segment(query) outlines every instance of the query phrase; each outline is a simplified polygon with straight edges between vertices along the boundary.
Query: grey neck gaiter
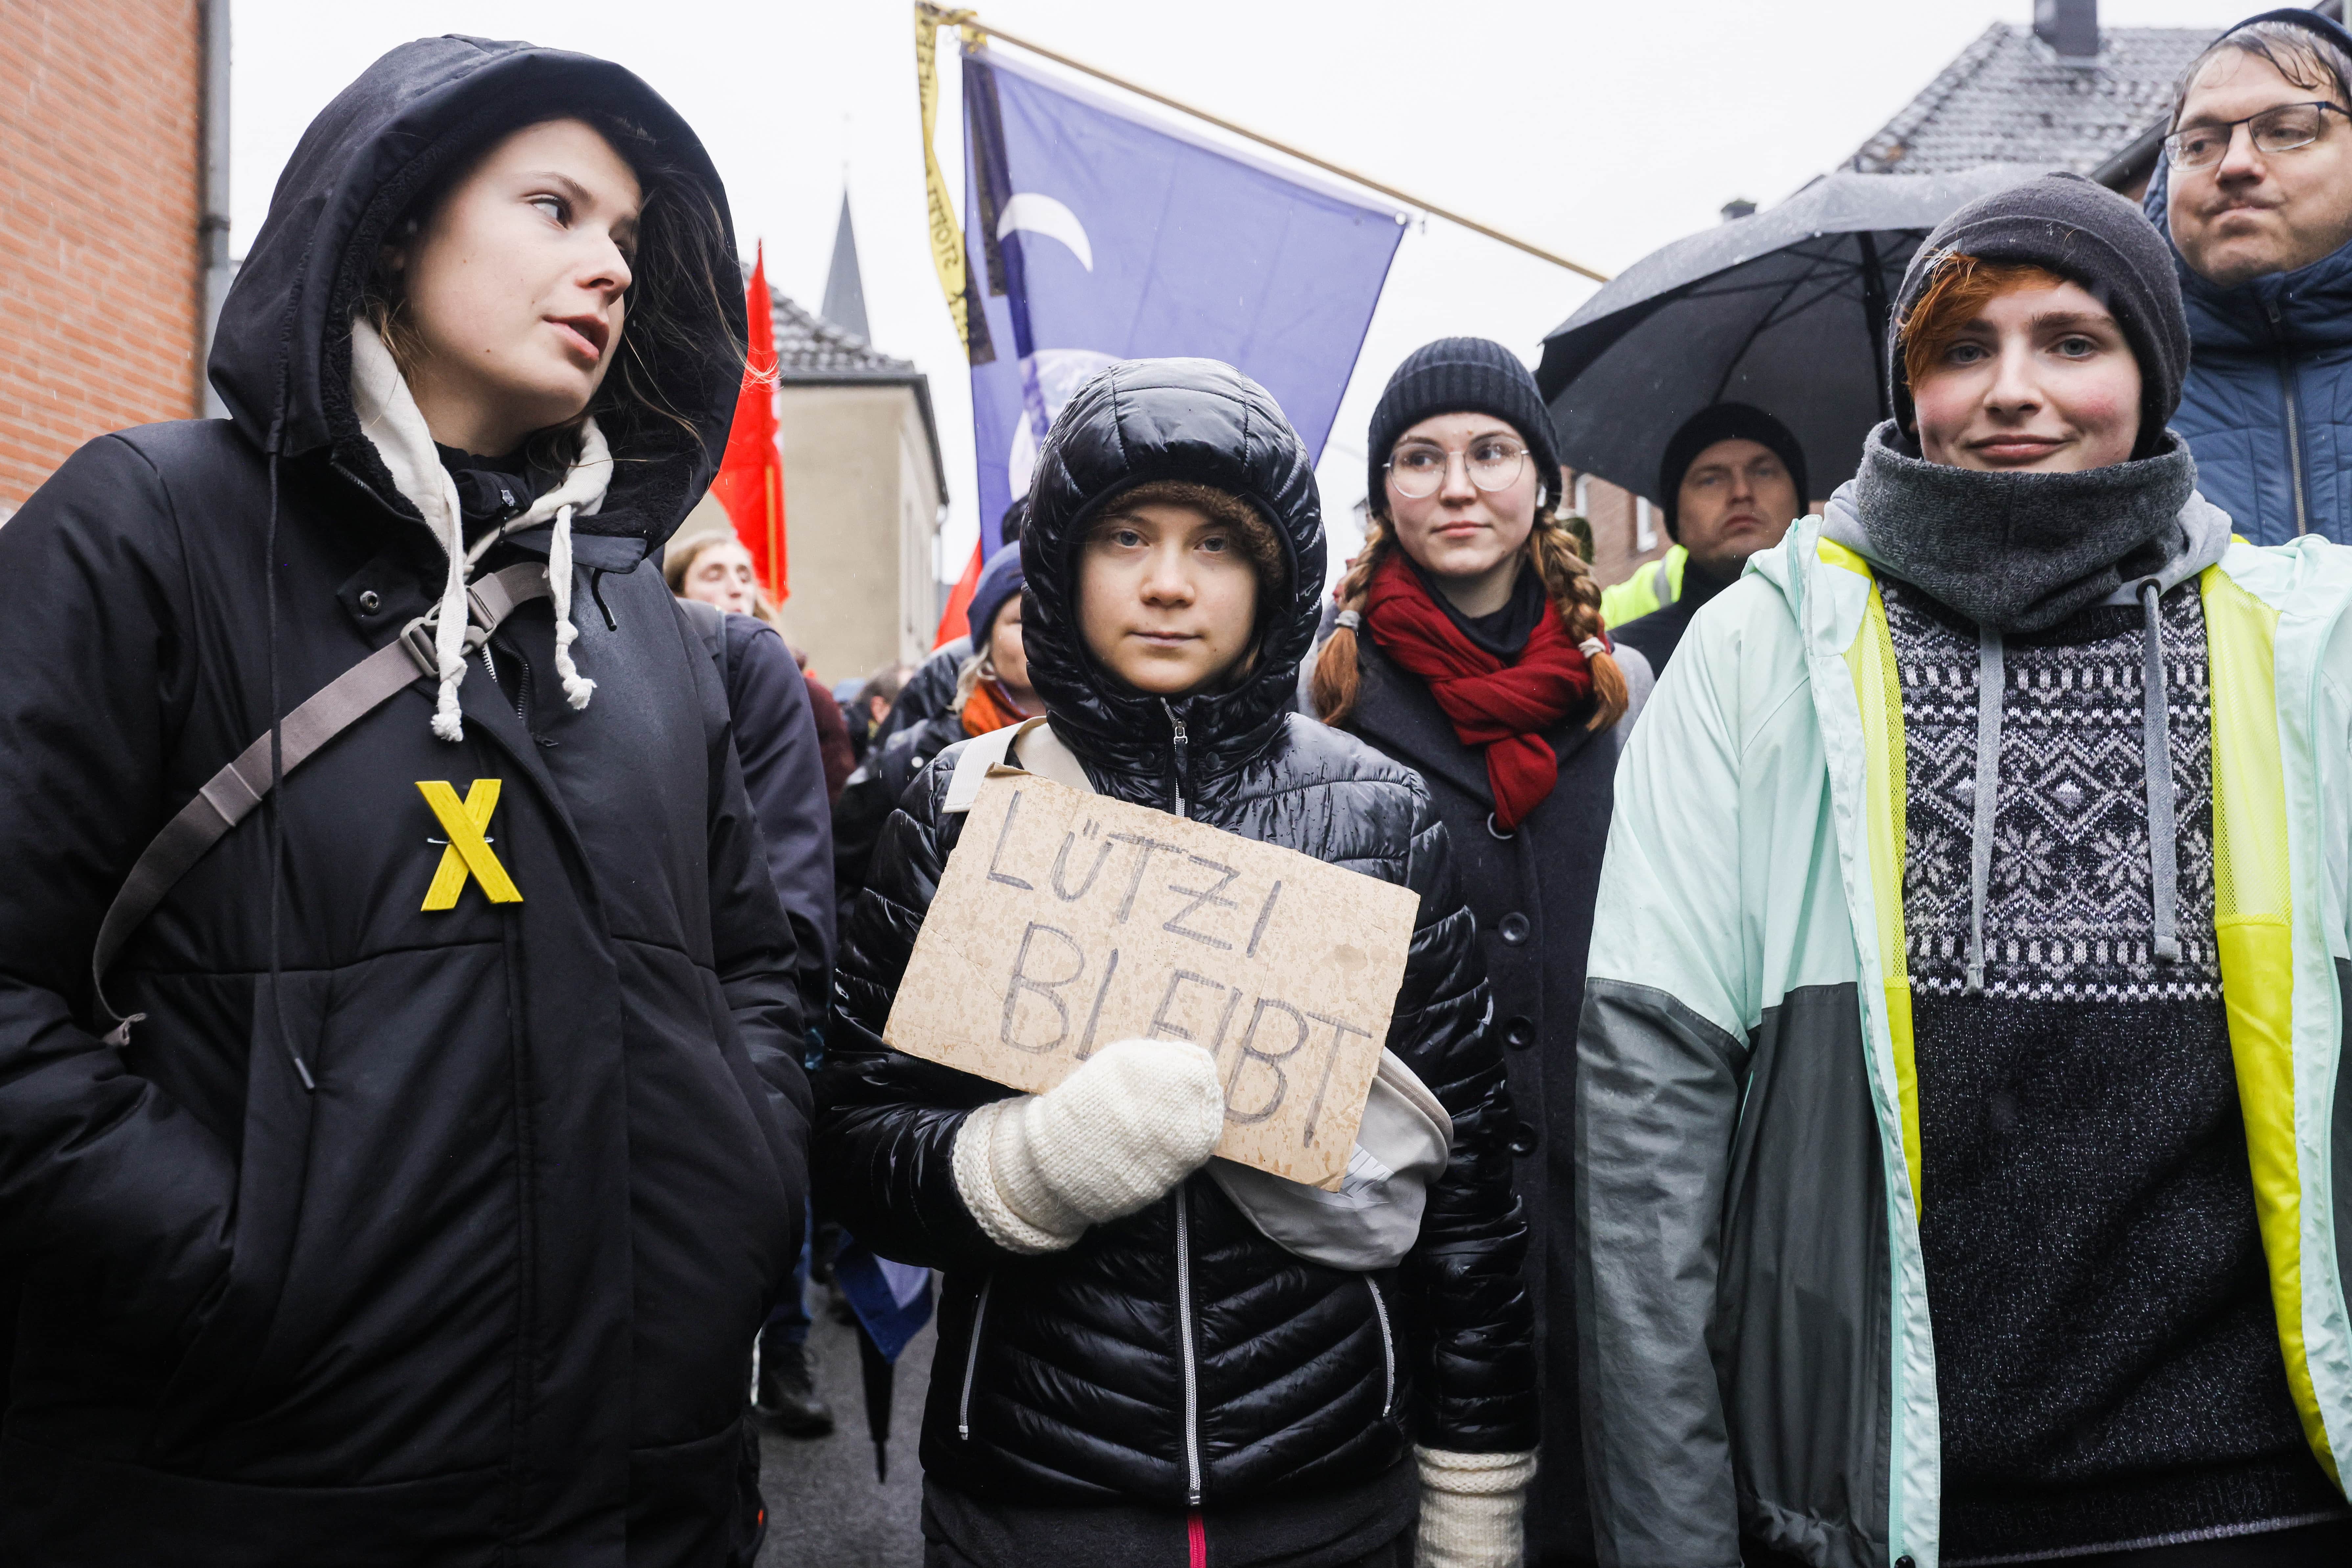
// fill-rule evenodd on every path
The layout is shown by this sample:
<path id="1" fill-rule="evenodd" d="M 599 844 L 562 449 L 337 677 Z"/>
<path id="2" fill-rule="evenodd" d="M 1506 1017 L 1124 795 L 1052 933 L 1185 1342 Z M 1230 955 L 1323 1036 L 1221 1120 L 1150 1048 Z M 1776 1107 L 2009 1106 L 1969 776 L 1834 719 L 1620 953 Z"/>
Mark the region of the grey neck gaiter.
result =
<path id="1" fill-rule="evenodd" d="M 2189 543 L 2179 517 L 2194 489 L 2195 466 L 2185 444 L 2168 434 L 2165 450 L 2144 458 L 2079 472 L 1989 472 L 1930 463 L 1899 449 L 1897 427 L 1887 421 L 1870 433 L 1851 496 L 1871 556 L 1891 572 L 1993 633 L 2044 631 L 2166 565 Z"/>

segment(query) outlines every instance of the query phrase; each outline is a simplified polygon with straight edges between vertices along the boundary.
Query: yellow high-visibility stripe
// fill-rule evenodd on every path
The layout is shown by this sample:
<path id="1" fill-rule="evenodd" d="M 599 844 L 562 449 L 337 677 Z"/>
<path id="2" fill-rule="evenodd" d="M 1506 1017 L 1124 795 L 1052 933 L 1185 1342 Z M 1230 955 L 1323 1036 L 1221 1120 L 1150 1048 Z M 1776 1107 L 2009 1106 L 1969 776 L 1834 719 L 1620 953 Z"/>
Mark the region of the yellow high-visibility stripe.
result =
<path id="1" fill-rule="evenodd" d="M 1923 1201 L 1922 1142 L 1903 899 L 1907 782 L 1900 681 L 1883 597 L 1866 563 L 1851 550 L 1825 538 L 1817 546 L 1821 561 L 1863 575 L 1871 584 L 1863 626 L 1843 656 L 1856 689 L 1867 772 L 1867 835 L 1886 1017 L 1890 1034 L 1901 1118 L 1904 1152 L 1916 1215 Z"/>
<path id="2" fill-rule="evenodd" d="M 1613 627 L 1671 605 L 1679 599 L 1688 554 L 1682 545 L 1674 545 L 1663 557 L 1643 563 L 1628 580 L 1603 588 L 1601 609 L 1604 625 Z"/>
<path id="3" fill-rule="evenodd" d="M 2215 567 L 2201 574 L 2200 588 L 2207 629 L 2213 748 L 2212 800 L 2215 869 L 2215 922 L 2225 1007 L 2245 1130 L 2257 1212 L 2285 1370 L 2308 1444 L 2328 1474 L 2341 1484 L 2309 1369 L 2303 1323 L 2300 1173 L 2296 1139 L 2293 1015 L 2294 965 L 2288 832 L 2274 670 L 2277 613 Z"/>

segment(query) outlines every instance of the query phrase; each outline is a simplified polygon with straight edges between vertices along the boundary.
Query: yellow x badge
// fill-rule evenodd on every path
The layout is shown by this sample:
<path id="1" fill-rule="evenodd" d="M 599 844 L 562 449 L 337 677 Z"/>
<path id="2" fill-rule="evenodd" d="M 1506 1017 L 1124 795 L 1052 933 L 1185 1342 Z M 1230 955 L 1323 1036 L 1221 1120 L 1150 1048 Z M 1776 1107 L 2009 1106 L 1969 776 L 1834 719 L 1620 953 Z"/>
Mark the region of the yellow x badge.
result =
<path id="1" fill-rule="evenodd" d="M 502 780 L 494 778 L 474 780 L 462 804 L 451 784 L 444 781 L 419 781 L 416 784 L 449 838 L 422 907 L 425 912 L 454 909 L 470 873 L 492 903 L 522 902 L 522 896 L 483 837 L 499 798 Z"/>

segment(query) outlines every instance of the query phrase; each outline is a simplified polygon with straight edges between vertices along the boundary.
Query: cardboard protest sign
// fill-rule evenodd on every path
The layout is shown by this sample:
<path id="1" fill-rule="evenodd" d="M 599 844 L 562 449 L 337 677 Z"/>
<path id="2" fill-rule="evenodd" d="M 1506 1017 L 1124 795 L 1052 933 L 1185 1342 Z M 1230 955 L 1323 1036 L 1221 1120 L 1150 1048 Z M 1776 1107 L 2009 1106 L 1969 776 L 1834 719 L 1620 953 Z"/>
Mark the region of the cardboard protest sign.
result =
<path id="1" fill-rule="evenodd" d="M 1382 1047 L 1419 907 L 1410 889 L 1157 811 L 1072 789 L 1035 775 L 1002 772 L 982 784 L 923 923 L 883 1036 L 893 1048 L 1034 1093 L 1055 1085 L 1102 1045 L 1134 1037 L 1195 1040 L 1216 1057 L 1228 1110 L 1219 1155 L 1308 1184 L 1334 1187 L 1346 1166 Z"/>

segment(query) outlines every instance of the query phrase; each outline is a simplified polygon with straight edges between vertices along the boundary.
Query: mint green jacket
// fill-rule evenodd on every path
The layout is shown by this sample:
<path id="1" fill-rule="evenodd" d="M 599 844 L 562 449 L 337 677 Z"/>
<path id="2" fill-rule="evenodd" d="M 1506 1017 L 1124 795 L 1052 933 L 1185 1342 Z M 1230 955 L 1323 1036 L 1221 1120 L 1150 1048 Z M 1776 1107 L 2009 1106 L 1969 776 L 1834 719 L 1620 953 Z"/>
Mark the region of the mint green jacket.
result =
<path id="1" fill-rule="evenodd" d="M 1918 1237 L 1921 1156 L 1901 893 L 1906 793 L 1902 706 L 1884 606 L 1868 563 L 1805 519 L 1696 617 L 1625 749 L 1599 900 L 1579 1050 L 1578 1157 L 1585 1438 L 1601 1562 L 1627 1568 L 1737 1568 L 1743 1534 L 1826 1568 L 1937 1568 L 1940 1487 L 1935 1341 Z M 2339 1082 L 2352 974 L 2352 551 L 2313 538 L 2270 550 L 2236 543 L 2198 578 L 2206 616 L 2213 710 L 2216 920 L 2224 994 L 2283 1356 L 2308 1442 L 2331 1477 L 2352 1441 L 2352 1335 L 2344 1283 L 2352 1263 L 2352 1082 Z"/>

